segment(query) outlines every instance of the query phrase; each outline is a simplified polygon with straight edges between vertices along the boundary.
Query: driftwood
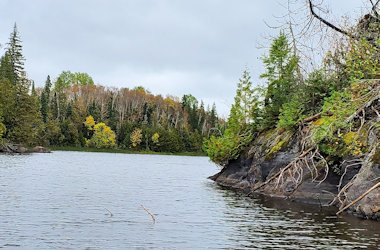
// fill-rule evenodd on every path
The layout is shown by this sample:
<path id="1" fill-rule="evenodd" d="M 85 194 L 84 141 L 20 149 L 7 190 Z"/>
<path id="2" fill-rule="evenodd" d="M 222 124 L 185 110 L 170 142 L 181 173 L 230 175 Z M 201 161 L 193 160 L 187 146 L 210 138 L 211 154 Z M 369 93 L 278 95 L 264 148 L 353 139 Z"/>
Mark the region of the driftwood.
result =
<path id="1" fill-rule="evenodd" d="M 377 188 L 380 187 L 380 182 L 376 184 L 355 200 L 337 212 L 336 215 L 338 215 L 356 203 L 362 199 L 371 192 Z"/>
<path id="2" fill-rule="evenodd" d="M 258 187 L 251 191 L 253 192 L 261 188 L 269 183 L 276 178 L 283 172 L 292 166 L 293 166 L 294 163 L 301 158 L 302 158 L 308 154 L 308 153 L 314 149 L 314 147 L 312 147 L 305 151 L 299 156 L 286 166 L 279 171 L 269 179 L 263 183 Z"/>
<path id="3" fill-rule="evenodd" d="M 155 218 L 153 214 L 147 209 L 142 205 L 141 206 L 152 218 L 152 223 L 155 224 Z"/>
<path id="4" fill-rule="evenodd" d="M 111 211 L 106 208 L 103 208 L 109 213 L 110 217 L 113 217 L 113 213 Z"/>

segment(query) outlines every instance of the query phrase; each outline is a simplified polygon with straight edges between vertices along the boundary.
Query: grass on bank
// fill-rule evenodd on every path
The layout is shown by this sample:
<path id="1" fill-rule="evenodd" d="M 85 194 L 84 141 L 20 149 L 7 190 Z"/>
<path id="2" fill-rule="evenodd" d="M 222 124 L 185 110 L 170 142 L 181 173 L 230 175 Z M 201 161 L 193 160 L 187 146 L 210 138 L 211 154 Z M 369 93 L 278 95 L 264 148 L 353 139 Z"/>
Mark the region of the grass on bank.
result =
<path id="1" fill-rule="evenodd" d="M 179 152 L 175 153 L 165 152 L 145 151 L 139 151 L 124 149 L 99 148 L 79 147 L 65 146 L 52 146 L 48 148 L 52 150 L 50 151 L 70 151 L 91 152 L 98 152 L 113 153 L 134 154 L 140 154 L 161 155 L 169 155 L 188 156 L 205 156 L 207 155 L 203 152 Z"/>

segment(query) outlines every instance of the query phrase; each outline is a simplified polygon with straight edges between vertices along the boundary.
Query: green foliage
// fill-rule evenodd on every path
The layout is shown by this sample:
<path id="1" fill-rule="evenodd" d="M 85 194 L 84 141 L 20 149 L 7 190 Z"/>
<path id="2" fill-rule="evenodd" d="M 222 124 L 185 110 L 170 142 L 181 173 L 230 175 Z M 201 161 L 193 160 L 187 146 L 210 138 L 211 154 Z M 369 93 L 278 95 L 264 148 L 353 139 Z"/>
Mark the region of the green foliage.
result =
<path id="1" fill-rule="evenodd" d="M 13 71 L 13 69 L 10 58 L 9 52 L 6 52 L 5 55 L 2 56 L 0 62 L 0 80 L 2 81 L 7 80 L 14 85 L 16 84 L 16 77 Z"/>
<path id="2" fill-rule="evenodd" d="M 314 114 L 320 112 L 323 104 L 324 98 L 328 97 L 335 88 L 335 84 L 334 84 L 333 80 L 329 80 L 328 77 L 327 72 L 323 70 L 317 70 L 312 72 L 306 80 L 304 85 L 300 88 L 301 103 L 300 103 L 303 107 L 305 111 L 306 111 L 310 114 Z"/>
<path id="3" fill-rule="evenodd" d="M 267 86 L 264 103 L 263 118 L 263 128 L 273 128 L 277 123 L 281 108 L 283 104 L 289 102 L 292 95 L 296 90 L 297 83 L 296 72 L 298 65 L 298 58 L 293 54 L 286 36 L 284 33 L 280 33 L 279 37 L 274 39 L 269 52 L 269 55 L 265 57 L 263 61 L 266 69 L 266 72 L 259 77 L 266 79 L 268 85 Z"/>
<path id="4" fill-rule="evenodd" d="M 218 137 L 213 135 L 209 140 L 205 140 L 203 144 L 203 148 L 213 162 L 222 165 L 226 164 L 229 160 L 236 159 L 245 146 L 246 146 L 251 142 L 253 134 L 254 126 L 253 124 L 256 119 L 258 104 L 258 99 L 255 94 L 255 90 L 251 89 L 252 85 L 248 71 L 243 71 L 242 77 L 239 81 L 236 93 L 234 105 L 232 105 L 229 118 L 227 122 L 227 127 L 222 136 Z"/>
<path id="5" fill-rule="evenodd" d="M 380 50 L 367 41 L 363 40 L 353 44 L 345 59 L 346 61 L 345 70 L 346 74 L 350 76 L 351 82 L 361 79 L 373 79 L 376 75 L 380 73 L 380 55 L 379 57 Z"/>
<path id="6" fill-rule="evenodd" d="M 21 40 L 17 29 L 17 25 L 15 23 L 13 31 L 10 36 L 9 43 L 8 41 L 6 52 L 6 56 L 8 56 L 10 67 L 10 70 L 7 70 L 9 75 L 8 79 L 12 85 L 20 84 L 21 80 L 25 79 L 24 62 L 25 61 L 24 57 L 22 53 L 22 49 Z"/>
<path id="7" fill-rule="evenodd" d="M 190 138 L 189 136 L 190 144 L 191 146 L 189 151 L 194 152 L 198 152 L 202 150 L 202 142 L 203 144 L 202 138 L 198 130 L 194 130 L 196 131 L 190 133 Z"/>
<path id="8" fill-rule="evenodd" d="M 301 121 L 304 117 L 302 114 L 303 114 L 303 108 L 301 104 L 296 96 L 294 96 L 292 100 L 288 103 L 284 103 L 281 109 L 280 110 L 279 120 L 277 124 L 277 127 L 286 129 L 287 130 L 292 130 L 296 129 Z"/>
<path id="9" fill-rule="evenodd" d="M 88 85 L 94 85 L 94 82 L 91 76 L 90 76 L 86 73 L 81 73 L 79 72 L 73 73 L 69 71 L 63 71 L 58 77 L 56 81 L 55 82 L 54 88 L 58 90 L 61 89 L 66 88 L 68 87 L 76 84 L 81 86 Z"/>
<path id="10" fill-rule="evenodd" d="M 183 143 L 177 131 L 173 129 L 168 130 L 168 131 L 161 128 L 159 131 L 160 135 L 160 146 L 159 151 L 164 152 L 170 152 L 174 153 L 176 152 L 180 152 L 184 150 L 183 145 Z"/>
<path id="11" fill-rule="evenodd" d="M 48 120 L 45 126 L 45 131 L 46 139 L 48 144 L 46 145 L 61 145 L 64 139 L 64 137 L 61 130 L 60 124 L 57 120 L 53 119 L 48 119 Z"/>
<path id="12" fill-rule="evenodd" d="M 181 105 L 183 110 L 185 110 L 188 114 L 188 121 L 191 130 L 195 130 L 199 129 L 199 125 L 198 120 L 199 122 L 199 116 L 197 111 L 198 109 L 198 101 L 195 97 L 190 94 L 183 96 Z"/>
<path id="13" fill-rule="evenodd" d="M 353 148 L 348 148 L 345 142 L 348 142 L 348 136 L 344 137 L 342 133 L 345 131 L 350 130 L 352 124 L 346 120 L 351 116 L 367 101 L 369 97 L 365 97 L 369 90 L 369 85 L 363 84 L 356 82 L 351 85 L 351 88 L 339 92 L 337 91 L 333 92 L 330 97 L 325 100 L 323 107 L 322 119 L 315 123 L 312 134 L 314 142 L 320 146 L 321 150 L 327 154 L 340 157 L 347 153 L 347 149 L 349 150 Z"/>
<path id="14" fill-rule="evenodd" d="M 40 99 L 40 110 L 42 117 L 43 122 L 46 123 L 47 121 L 48 116 L 49 108 L 50 92 L 52 84 L 50 78 L 50 76 L 48 76 L 46 82 L 45 81 L 45 86 L 41 94 Z"/>

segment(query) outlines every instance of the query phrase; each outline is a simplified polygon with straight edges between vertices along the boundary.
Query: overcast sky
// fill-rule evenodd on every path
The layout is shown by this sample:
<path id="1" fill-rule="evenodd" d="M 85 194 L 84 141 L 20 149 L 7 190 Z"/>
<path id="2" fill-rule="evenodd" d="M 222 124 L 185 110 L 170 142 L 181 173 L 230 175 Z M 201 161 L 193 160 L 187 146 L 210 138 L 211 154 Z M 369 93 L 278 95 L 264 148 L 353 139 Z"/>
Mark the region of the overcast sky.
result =
<path id="1" fill-rule="evenodd" d="M 215 102 L 219 113 L 227 115 L 232 104 L 237 82 L 245 66 L 250 70 L 254 82 L 258 82 L 258 76 L 264 72 L 260 58 L 266 51 L 258 48 L 258 44 L 263 43 L 263 38 L 278 31 L 270 30 L 263 22 L 274 22 L 274 17 L 283 15 L 287 11 L 281 4 L 287 1 L 268 0 L 264 1 L 244 0 L 105 0 L 60 0 L 0 0 L 0 44 L 6 44 L 16 21 L 23 43 L 24 55 L 26 59 L 25 67 L 30 78 L 34 80 L 37 86 L 43 86 L 48 74 L 54 79 L 64 70 L 75 72 L 85 72 L 92 76 L 95 83 L 107 86 L 134 88 L 140 84 L 155 94 L 170 95 L 181 97 L 185 94 L 190 94 L 210 105 Z M 331 0 L 331 6 L 343 13 L 356 9 L 362 4 L 362 0 Z"/>

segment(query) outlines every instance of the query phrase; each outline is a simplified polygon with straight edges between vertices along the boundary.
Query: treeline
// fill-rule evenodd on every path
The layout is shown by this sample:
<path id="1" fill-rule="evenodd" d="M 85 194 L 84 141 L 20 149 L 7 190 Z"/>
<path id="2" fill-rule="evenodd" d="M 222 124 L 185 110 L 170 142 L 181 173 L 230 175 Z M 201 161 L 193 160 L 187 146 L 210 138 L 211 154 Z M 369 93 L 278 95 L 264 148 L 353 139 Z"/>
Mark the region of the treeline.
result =
<path id="1" fill-rule="evenodd" d="M 154 95 L 142 87 L 137 87 L 133 89 L 123 88 L 111 88 L 95 85 L 93 80 L 87 73 L 73 73 L 69 71 L 63 71 L 53 82 L 48 75 L 44 87 L 36 89 L 33 82 L 27 78 L 24 68 L 24 60 L 20 38 L 15 25 L 4 55 L 1 57 L 0 68 L 0 137 L 5 141 L 27 145 L 62 146 L 85 146 L 101 148 L 107 147 L 111 148 L 115 147 L 138 150 L 149 150 L 161 152 L 201 152 L 203 140 L 209 138 L 218 130 L 223 130 L 223 120 L 218 118 L 215 106 L 205 108 L 204 104 L 191 95 L 185 95 L 180 99 L 172 96 L 164 97 L 160 95 Z"/>
<path id="2" fill-rule="evenodd" d="M 238 85 L 234 104 L 231 109 L 226 128 L 222 136 L 215 135 L 205 142 L 204 147 L 213 162 L 223 165 L 236 158 L 249 147 L 256 135 L 273 129 L 298 131 L 300 125 L 305 118 L 313 116 L 322 118 L 312 126 L 310 139 L 323 154 L 333 157 L 341 157 L 346 154 L 356 155 L 362 153 L 363 143 L 359 142 L 355 133 L 355 126 L 347 123 L 347 118 L 359 110 L 363 100 L 371 93 L 371 86 L 362 80 L 380 78 L 380 21 L 372 15 L 366 15 L 357 26 L 351 27 L 352 35 L 344 39 L 335 41 L 334 47 L 324 56 L 322 66 L 305 75 L 300 74 L 302 66 L 296 52 L 295 44 L 289 42 L 289 37 L 283 32 L 273 39 L 268 54 L 262 58 L 266 70 L 260 77 L 265 80 L 265 85 L 260 87 L 253 87 L 250 76 L 248 71 L 244 71 Z M 279 149 L 283 146 L 281 142 L 277 142 Z"/>

